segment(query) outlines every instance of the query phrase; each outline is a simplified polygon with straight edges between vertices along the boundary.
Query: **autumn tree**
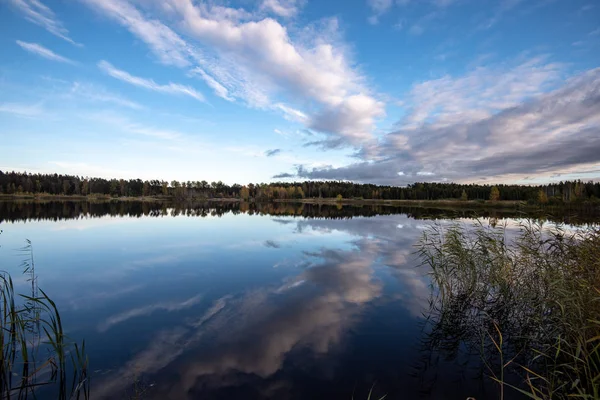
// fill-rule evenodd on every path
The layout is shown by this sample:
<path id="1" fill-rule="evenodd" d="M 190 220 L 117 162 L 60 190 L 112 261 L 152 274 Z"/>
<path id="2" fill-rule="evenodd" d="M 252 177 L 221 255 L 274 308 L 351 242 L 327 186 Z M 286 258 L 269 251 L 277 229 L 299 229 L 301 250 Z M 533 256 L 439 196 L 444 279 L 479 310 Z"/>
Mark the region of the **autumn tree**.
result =
<path id="1" fill-rule="evenodd" d="M 292 186 L 287 189 L 287 197 L 291 199 L 293 199 L 295 198 L 295 194 L 296 192 L 295 187 Z"/>
<path id="2" fill-rule="evenodd" d="M 468 200 L 468 196 L 465 190 L 463 190 L 461 195 L 461 199 L 462 201 L 466 201 Z"/>
<path id="3" fill-rule="evenodd" d="M 492 201 L 498 201 L 500 198 L 500 194 L 499 189 L 495 186 L 494 185 L 491 189 L 489 199 Z"/>
<path id="4" fill-rule="evenodd" d="M 240 198 L 247 201 L 249 197 L 249 192 L 248 188 L 244 186 L 240 191 Z"/>
<path id="5" fill-rule="evenodd" d="M 540 204 L 544 204 L 548 203 L 548 198 L 545 192 L 541 188 L 538 193 L 538 201 Z"/>

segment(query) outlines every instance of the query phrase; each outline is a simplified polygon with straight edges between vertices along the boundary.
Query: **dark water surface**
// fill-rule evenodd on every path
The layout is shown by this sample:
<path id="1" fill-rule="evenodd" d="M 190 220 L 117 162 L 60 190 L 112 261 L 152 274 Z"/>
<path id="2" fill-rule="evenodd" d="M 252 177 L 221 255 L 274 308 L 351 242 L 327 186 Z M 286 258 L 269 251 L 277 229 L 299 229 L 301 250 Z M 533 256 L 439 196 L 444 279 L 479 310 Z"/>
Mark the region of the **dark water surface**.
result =
<path id="1" fill-rule="evenodd" d="M 374 384 L 374 397 L 387 394 L 389 399 L 433 399 L 498 398 L 498 390 L 476 358 L 462 353 L 460 338 L 444 337 L 444 347 L 431 340 L 426 320 L 429 311 L 430 289 L 426 269 L 418 266 L 414 245 L 434 219 L 443 224 L 457 216 L 467 223 L 474 213 L 416 209 L 286 205 L 254 206 L 234 204 L 207 205 L 190 208 L 138 203 L 0 203 L 0 266 L 14 275 L 18 289 L 27 290 L 26 280 L 19 275 L 19 255 L 13 250 L 22 246 L 25 239 L 32 240 L 40 287 L 56 301 L 69 336 L 78 341 L 85 338 L 93 372 L 92 399 L 126 399 L 136 379 L 145 390 L 144 399 L 352 399 L 365 399 Z M 488 223 L 506 215 L 487 212 L 482 223 Z M 505 219 L 510 229 L 518 222 L 514 219 Z"/>

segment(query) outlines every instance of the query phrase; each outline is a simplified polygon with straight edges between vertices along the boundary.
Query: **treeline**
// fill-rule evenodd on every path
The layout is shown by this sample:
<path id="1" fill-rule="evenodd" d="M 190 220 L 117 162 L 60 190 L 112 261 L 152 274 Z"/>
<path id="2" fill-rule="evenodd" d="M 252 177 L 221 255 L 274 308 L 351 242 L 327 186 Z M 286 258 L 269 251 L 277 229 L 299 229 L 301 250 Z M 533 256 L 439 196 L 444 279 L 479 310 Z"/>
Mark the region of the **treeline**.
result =
<path id="1" fill-rule="evenodd" d="M 239 184 L 227 185 L 222 182 L 192 181 L 183 182 L 175 181 L 169 182 L 158 180 L 92 178 L 57 174 L 34 174 L 0 171 L 0 194 L 98 195 L 116 197 L 165 196 L 179 198 L 240 198 L 244 200 L 273 200 L 315 198 L 376 199 L 389 200 L 436 200 L 449 199 L 472 200 L 510 200 L 556 204 L 568 202 L 596 200 L 600 198 L 600 183 L 576 181 L 568 181 L 536 186 L 514 185 L 487 185 L 444 183 L 415 183 L 404 187 L 354 183 L 339 181 L 319 181 L 263 183 L 250 184 L 243 186 Z"/>
<path id="2" fill-rule="evenodd" d="M 460 208 L 450 210 L 405 206 L 391 206 L 372 204 L 351 205 L 333 204 L 319 204 L 292 202 L 247 202 L 241 201 L 192 203 L 163 201 L 56 201 L 0 201 L 0 224 L 8 222 L 12 223 L 44 220 L 55 221 L 74 219 L 102 218 L 106 216 L 138 218 L 147 217 L 155 218 L 166 217 L 220 217 L 227 214 L 243 214 L 276 217 L 272 220 L 284 224 L 292 223 L 292 220 L 277 217 L 301 217 L 305 219 L 350 219 L 356 217 L 372 217 L 380 215 L 389 215 L 404 214 L 409 218 L 418 220 L 488 218 L 492 221 L 498 222 L 506 218 L 519 218 L 523 216 L 522 210 L 508 208 L 471 210 Z M 565 207 L 556 210 L 551 215 L 542 209 L 528 211 L 528 217 L 558 223 L 564 223 L 578 226 L 597 223 L 599 217 L 598 210 L 594 207 L 579 207 L 574 212 Z"/>

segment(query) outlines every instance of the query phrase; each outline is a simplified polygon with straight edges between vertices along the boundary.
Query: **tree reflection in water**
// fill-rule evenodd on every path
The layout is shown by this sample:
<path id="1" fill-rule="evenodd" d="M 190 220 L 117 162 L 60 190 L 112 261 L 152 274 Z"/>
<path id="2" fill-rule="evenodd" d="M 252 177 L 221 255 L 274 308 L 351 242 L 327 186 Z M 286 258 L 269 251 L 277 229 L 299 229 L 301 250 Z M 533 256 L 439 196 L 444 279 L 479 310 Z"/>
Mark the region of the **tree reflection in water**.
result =
<path id="1" fill-rule="evenodd" d="M 359 205 L 319 204 L 280 202 L 250 203 L 234 201 L 194 203 L 186 203 L 127 201 L 0 201 L 0 222 L 11 222 L 47 220 L 57 221 L 61 220 L 87 218 L 97 218 L 105 216 L 124 217 L 162 217 L 182 215 L 192 217 L 222 216 L 228 214 L 236 214 L 286 216 L 294 216 L 308 218 L 343 219 L 360 216 L 371 217 L 369 216 L 403 214 L 416 219 L 440 219 L 489 218 L 498 221 L 509 219 L 528 217 L 560 223 L 577 224 L 587 224 L 597 222 L 599 216 L 596 209 L 565 209 L 550 215 L 543 210 L 524 213 L 518 210 L 504 209 L 493 210 L 445 209 L 414 207 L 404 207 L 384 205 Z"/>

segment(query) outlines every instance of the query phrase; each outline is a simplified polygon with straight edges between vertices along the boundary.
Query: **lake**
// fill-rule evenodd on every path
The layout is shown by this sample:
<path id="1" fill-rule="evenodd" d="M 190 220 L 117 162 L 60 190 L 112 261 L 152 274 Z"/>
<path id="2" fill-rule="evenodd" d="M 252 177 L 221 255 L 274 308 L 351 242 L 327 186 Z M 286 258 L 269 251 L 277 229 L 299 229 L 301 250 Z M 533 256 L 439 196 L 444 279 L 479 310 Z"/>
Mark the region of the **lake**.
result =
<path id="1" fill-rule="evenodd" d="M 233 203 L 183 207 L 149 203 L 90 203 L 66 202 L 25 203 L 0 202 L 0 266 L 12 273 L 17 289 L 27 292 L 28 284 L 18 268 L 23 255 L 17 251 L 27 238 L 32 241 L 39 286 L 56 301 L 69 337 L 78 341 L 85 338 L 93 374 L 92 399 L 115 399 L 131 397 L 133 382 L 144 391 L 143 399 L 352 399 L 365 399 L 373 386 L 373 398 L 404 399 L 416 398 L 435 399 L 497 398 L 499 389 L 486 375 L 476 355 L 461 351 L 460 338 L 447 338 L 444 347 L 431 340 L 427 322 L 431 293 L 427 268 L 421 267 L 414 246 L 431 224 L 472 223 L 475 213 L 464 211 L 280 204 L 262 206 Z M 521 216 L 487 211 L 480 215 L 482 223 L 504 223 L 513 231 Z M 557 218 L 576 224 L 575 216 Z"/>

